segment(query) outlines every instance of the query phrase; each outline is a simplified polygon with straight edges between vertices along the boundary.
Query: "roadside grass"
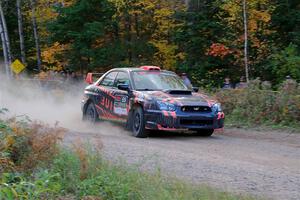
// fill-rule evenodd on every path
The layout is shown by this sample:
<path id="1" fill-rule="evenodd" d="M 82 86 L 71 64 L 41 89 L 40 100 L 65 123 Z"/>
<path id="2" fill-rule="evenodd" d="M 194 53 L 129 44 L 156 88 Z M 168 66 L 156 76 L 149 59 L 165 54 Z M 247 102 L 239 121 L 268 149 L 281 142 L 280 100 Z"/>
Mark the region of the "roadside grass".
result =
<path id="1" fill-rule="evenodd" d="M 235 200 L 241 199 L 246 200 L 255 199 L 250 197 L 244 196 L 234 195 L 230 193 L 220 191 L 204 185 L 192 185 L 179 180 L 163 177 L 160 173 L 150 174 L 142 172 L 134 168 L 113 165 L 102 159 L 100 152 L 88 152 L 86 155 L 86 160 L 82 161 L 75 151 L 63 149 L 61 149 L 60 153 L 54 158 L 53 163 L 49 168 L 37 168 L 33 174 L 27 175 L 20 173 L 7 173 L 2 175 L 2 180 L 0 186 L 0 199 L 93 199 L 113 199 L 117 200 L 130 199 L 181 200 Z M 86 162 L 84 165 L 82 162 Z"/>
<path id="2" fill-rule="evenodd" d="M 288 125 L 279 123 L 277 124 L 272 123 L 274 122 L 270 122 L 266 121 L 260 124 L 250 122 L 242 119 L 238 116 L 227 114 L 225 120 L 225 124 L 226 128 L 239 128 L 247 130 L 262 131 L 281 131 L 285 133 L 300 133 L 300 128 L 298 124 L 294 123 L 289 123 Z"/>
<path id="3" fill-rule="evenodd" d="M 246 200 L 255 198 L 242 195 L 238 195 L 222 191 L 203 185 L 192 185 L 181 180 L 165 177 L 158 171 L 152 174 L 143 172 L 136 167 L 131 167 L 123 165 L 118 165 L 110 163 L 101 156 L 101 144 L 89 145 L 76 144 L 72 147 L 63 147 L 59 144 L 64 130 L 57 127 L 52 128 L 46 125 L 25 119 L 20 120 L 16 118 L 5 120 L 0 118 L 0 199 L 10 200 L 19 199 L 48 199 L 71 200 L 75 199 L 96 200 L 108 200 L 112 199 L 117 200 L 129 199 L 146 200 L 191 200 L 195 199 L 200 200 L 235 200 L 239 199 Z"/>

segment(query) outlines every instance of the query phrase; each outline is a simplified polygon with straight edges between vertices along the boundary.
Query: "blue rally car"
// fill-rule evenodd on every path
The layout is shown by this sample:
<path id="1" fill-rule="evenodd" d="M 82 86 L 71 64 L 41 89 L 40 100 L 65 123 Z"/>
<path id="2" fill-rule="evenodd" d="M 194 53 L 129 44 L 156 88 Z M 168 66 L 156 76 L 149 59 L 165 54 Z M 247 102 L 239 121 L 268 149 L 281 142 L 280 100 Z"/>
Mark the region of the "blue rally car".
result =
<path id="1" fill-rule="evenodd" d="M 171 71 L 162 70 L 158 67 L 154 66 L 143 66 L 139 68 L 119 68 L 113 69 L 104 74 L 95 82 L 93 82 L 93 73 L 88 74 L 86 80 L 90 85 L 85 88 L 82 104 L 83 119 L 93 122 L 107 119 L 126 123 L 126 127 L 132 131 L 133 136 L 141 138 L 147 137 L 150 130 L 165 130 L 169 131 L 182 130 L 192 130 L 202 136 L 211 136 L 215 129 L 223 128 L 224 124 L 224 116 L 220 104 L 204 95 L 186 87 L 181 78 Z"/>

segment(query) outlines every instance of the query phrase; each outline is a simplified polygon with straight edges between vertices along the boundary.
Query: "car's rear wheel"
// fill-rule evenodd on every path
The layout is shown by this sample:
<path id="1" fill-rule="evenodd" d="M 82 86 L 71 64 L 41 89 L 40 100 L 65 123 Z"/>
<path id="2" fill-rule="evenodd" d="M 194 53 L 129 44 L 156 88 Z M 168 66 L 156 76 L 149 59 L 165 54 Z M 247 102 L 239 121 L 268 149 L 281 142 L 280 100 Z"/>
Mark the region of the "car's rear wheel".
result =
<path id="1" fill-rule="evenodd" d="M 146 129 L 145 128 L 145 122 L 143 109 L 139 106 L 135 108 L 132 115 L 132 124 L 131 122 L 132 128 L 133 136 L 140 138 L 144 138 L 148 137 L 148 134 Z"/>
<path id="2" fill-rule="evenodd" d="M 86 109 L 86 111 L 84 117 L 85 121 L 87 121 L 93 123 L 94 123 L 98 120 L 98 116 L 95 105 L 93 104 L 95 103 L 89 103 Z"/>
<path id="3" fill-rule="evenodd" d="M 214 129 L 199 129 L 201 130 L 196 130 L 196 134 L 197 136 L 208 137 L 212 136 L 213 132 L 214 134 Z"/>

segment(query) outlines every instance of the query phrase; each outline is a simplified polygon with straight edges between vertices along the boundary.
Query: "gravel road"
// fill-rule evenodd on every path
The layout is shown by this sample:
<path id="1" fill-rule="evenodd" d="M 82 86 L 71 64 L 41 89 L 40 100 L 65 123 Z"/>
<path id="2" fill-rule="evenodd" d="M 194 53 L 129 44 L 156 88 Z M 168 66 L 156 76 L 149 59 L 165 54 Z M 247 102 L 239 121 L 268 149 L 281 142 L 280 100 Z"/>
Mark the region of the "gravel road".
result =
<path id="1" fill-rule="evenodd" d="M 98 129 L 92 133 L 72 132 L 66 135 L 65 141 L 71 142 L 81 139 L 87 139 L 92 142 L 97 139 L 101 139 L 105 156 L 109 159 L 115 161 L 124 161 L 130 164 L 136 164 L 141 168 L 145 170 L 156 170 L 158 167 L 165 174 L 198 184 L 205 183 L 223 190 L 238 193 L 247 193 L 259 197 L 263 197 L 269 199 L 283 199 L 300 200 L 300 134 L 294 134 L 267 132 L 248 131 L 236 129 L 229 129 L 215 134 L 210 138 L 204 138 L 192 136 L 185 134 L 171 133 L 155 134 L 146 139 L 139 139 L 129 136 L 129 133 L 119 128 L 110 127 L 103 130 L 100 124 Z"/>

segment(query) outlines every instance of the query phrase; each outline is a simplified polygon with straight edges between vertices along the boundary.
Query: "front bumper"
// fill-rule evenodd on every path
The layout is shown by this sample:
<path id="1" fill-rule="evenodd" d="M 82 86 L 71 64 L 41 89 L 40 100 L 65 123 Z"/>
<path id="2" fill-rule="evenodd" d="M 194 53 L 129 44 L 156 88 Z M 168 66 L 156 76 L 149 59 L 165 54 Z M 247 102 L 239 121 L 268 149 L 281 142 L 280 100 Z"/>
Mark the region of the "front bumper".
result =
<path id="1" fill-rule="evenodd" d="M 153 130 L 186 130 L 209 129 L 219 129 L 224 127 L 224 112 L 214 113 L 210 112 L 208 113 L 193 113 L 175 112 L 155 110 L 146 110 L 145 113 L 146 128 Z"/>

